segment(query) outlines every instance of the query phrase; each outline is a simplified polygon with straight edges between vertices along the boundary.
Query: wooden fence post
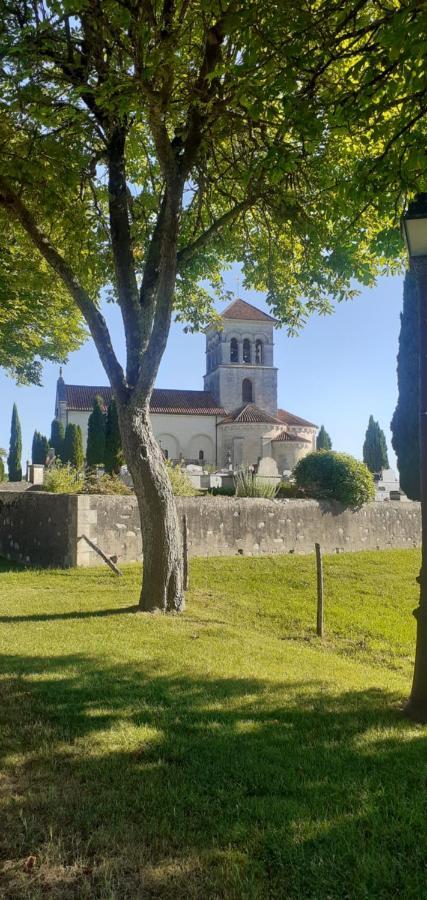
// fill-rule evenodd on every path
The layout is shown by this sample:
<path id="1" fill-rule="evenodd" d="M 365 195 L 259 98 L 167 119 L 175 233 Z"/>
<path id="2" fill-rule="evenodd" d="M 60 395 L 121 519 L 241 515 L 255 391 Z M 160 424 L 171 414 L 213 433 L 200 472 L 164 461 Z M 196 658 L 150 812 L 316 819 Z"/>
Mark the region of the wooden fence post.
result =
<path id="1" fill-rule="evenodd" d="M 317 626 L 316 630 L 319 637 L 323 638 L 324 634 L 324 612 L 323 589 L 323 567 L 320 543 L 315 543 L 317 575 Z"/>
<path id="2" fill-rule="evenodd" d="M 189 588 L 189 580 L 188 557 L 188 532 L 187 517 L 185 513 L 183 516 L 183 588 L 186 592 Z"/>

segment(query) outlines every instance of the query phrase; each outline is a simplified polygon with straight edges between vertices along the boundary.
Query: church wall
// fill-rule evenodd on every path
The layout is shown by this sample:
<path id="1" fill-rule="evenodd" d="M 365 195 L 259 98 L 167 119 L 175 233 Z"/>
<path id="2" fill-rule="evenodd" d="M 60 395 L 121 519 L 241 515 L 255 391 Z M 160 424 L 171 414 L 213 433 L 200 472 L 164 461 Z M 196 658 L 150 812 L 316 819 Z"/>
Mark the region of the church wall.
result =
<path id="1" fill-rule="evenodd" d="M 311 442 L 310 452 L 316 450 L 316 446 L 317 428 L 308 427 L 300 426 L 292 426 L 288 425 L 287 428 L 290 434 L 301 435 L 307 440 Z"/>
<path id="2" fill-rule="evenodd" d="M 169 458 L 179 459 L 180 454 L 187 460 L 198 460 L 200 450 L 204 451 L 204 463 L 212 465 L 216 463 L 216 416 L 198 415 L 151 414 L 151 421 L 156 439 L 161 441 L 162 449 L 169 449 L 167 436 L 172 435 L 175 439 L 175 455 L 171 457 L 169 450 Z"/>
<path id="3" fill-rule="evenodd" d="M 88 423 L 90 412 L 86 411 L 68 410 L 67 413 L 67 419 L 66 424 L 73 424 L 81 426 L 83 441 L 83 448 L 84 454 L 86 454 Z"/>
<path id="4" fill-rule="evenodd" d="M 203 450 L 205 463 L 212 465 L 216 463 L 216 427 L 217 417 L 213 415 L 191 415 L 151 414 L 151 420 L 155 437 L 162 442 L 162 448 L 168 450 L 169 458 L 178 459 L 181 453 L 185 459 L 198 459 L 199 450 Z M 84 453 L 86 452 L 88 420 L 90 412 L 68 410 L 68 422 L 79 425 L 82 429 Z"/>
<path id="5" fill-rule="evenodd" d="M 230 412 L 236 410 L 244 404 L 242 396 L 242 383 L 245 378 L 251 379 L 253 387 L 253 403 L 260 408 L 269 412 L 273 415 L 277 415 L 277 369 L 258 366 L 244 365 L 232 365 L 228 366 L 221 366 L 217 371 L 206 376 L 204 380 L 205 390 L 210 391 L 221 405 Z"/>
<path id="6" fill-rule="evenodd" d="M 218 430 L 218 461 L 221 466 L 227 465 L 228 454 L 230 454 L 233 465 L 256 465 L 261 457 L 271 455 L 271 438 L 280 428 L 272 431 L 270 427 L 264 423 L 238 424 L 221 425 Z"/>
<path id="7" fill-rule="evenodd" d="M 311 445 L 304 443 L 291 443 L 279 441 L 271 444 L 272 449 L 271 454 L 277 464 L 280 475 L 285 471 L 292 471 L 298 461 L 306 456 L 313 449 Z"/>

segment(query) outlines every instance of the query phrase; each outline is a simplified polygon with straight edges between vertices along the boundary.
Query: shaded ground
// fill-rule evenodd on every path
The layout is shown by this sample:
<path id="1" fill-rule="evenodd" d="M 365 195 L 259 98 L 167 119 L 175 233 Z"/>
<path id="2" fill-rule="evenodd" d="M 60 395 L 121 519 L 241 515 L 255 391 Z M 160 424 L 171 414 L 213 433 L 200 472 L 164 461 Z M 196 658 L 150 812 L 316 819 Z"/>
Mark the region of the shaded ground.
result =
<path id="1" fill-rule="evenodd" d="M 315 578 L 312 558 L 194 561 L 188 610 L 183 617 L 151 617 L 131 612 L 138 593 L 138 569 L 130 566 L 121 580 L 102 570 L 42 573 L 6 571 L 1 575 L 0 602 L 0 719 L 2 742 L 1 816 L 2 895 L 6 898 L 253 898 L 421 898 L 427 887 L 427 730 L 402 721 L 399 708 L 410 684 L 414 624 L 410 614 L 416 599 L 415 575 L 419 561 L 416 551 L 391 551 L 387 553 L 343 555 L 325 560 L 328 639 L 321 646 L 313 634 Z"/>

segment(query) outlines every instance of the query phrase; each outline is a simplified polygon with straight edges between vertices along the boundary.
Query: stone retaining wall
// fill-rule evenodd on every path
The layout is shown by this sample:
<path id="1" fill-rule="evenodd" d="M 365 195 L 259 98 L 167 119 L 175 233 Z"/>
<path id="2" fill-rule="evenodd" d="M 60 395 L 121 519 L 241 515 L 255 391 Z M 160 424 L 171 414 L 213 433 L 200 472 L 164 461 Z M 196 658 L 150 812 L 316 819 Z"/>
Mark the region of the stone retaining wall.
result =
<path id="1" fill-rule="evenodd" d="M 267 555 L 281 553 L 308 553 L 313 551 L 315 542 L 319 541 L 324 552 L 332 552 L 415 547 L 421 544 L 421 527 L 420 504 L 407 502 L 372 503 L 357 511 L 343 510 L 340 504 L 314 501 L 288 500 L 238 499 L 219 497 L 176 498 L 180 519 L 186 513 L 188 522 L 189 552 L 193 556 Z M 59 567 L 99 565 L 102 561 L 91 544 L 95 544 L 120 563 L 141 560 L 141 535 L 137 505 L 135 496 L 75 495 L 59 495 L 29 491 L 24 493 L 0 492 L 0 555 L 29 565 Z"/>
<path id="2" fill-rule="evenodd" d="M 18 492 L 0 491 L 0 556 L 15 561 L 37 566 L 66 568 L 77 564 L 77 514 L 78 504 L 76 495 L 50 494 L 43 492 L 27 490 Z"/>

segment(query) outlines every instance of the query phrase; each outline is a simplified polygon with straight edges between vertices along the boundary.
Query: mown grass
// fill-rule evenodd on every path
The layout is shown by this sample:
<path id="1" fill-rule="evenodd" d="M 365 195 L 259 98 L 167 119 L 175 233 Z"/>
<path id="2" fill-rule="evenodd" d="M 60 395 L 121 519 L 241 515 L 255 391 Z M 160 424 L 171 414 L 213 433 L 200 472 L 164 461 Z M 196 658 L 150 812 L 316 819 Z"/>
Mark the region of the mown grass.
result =
<path id="1" fill-rule="evenodd" d="M 313 557 L 197 560 L 192 562 L 187 611 L 181 618 L 134 615 L 139 585 L 138 567 L 128 567 L 120 580 L 107 570 L 44 572 L 3 570 L 0 579 L 0 720 L 2 753 L 0 846 L 2 859 L 1 898 L 115 898 L 196 898 L 321 900 L 419 898 L 427 894 L 427 730 L 404 721 L 399 710 L 410 686 L 415 625 L 411 612 L 416 603 L 419 557 L 416 550 L 338 555 L 325 558 L 326 638 L 322 645 L 315 635 L 315 574 Z"/>

